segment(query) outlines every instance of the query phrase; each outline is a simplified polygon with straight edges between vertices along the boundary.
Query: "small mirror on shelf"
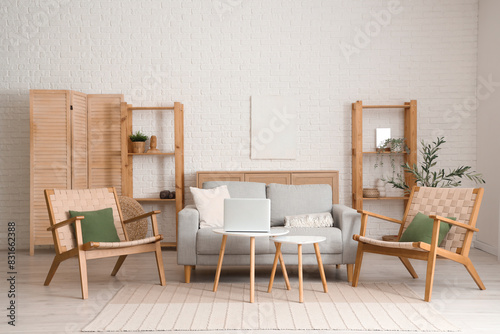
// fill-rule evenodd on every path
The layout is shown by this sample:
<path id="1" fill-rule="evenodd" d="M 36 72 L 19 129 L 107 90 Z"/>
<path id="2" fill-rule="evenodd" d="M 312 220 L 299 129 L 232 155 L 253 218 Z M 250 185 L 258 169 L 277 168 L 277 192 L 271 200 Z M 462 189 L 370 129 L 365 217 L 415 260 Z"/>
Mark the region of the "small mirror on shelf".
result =
<path id="1" fill-rule="evenodd" d="M 383 147 L 386 140 L 391 138 L 391 128 L 376 128 L 376 148 L 380 148 Z"/>

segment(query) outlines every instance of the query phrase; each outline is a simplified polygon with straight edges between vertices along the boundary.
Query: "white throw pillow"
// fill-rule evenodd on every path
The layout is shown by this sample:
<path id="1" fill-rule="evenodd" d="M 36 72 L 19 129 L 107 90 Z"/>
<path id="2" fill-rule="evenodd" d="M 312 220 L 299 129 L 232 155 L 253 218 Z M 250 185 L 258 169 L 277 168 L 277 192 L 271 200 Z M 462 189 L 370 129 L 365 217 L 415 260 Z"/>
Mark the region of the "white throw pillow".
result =
<path id="1" fill-rule="evenodd" d="M 316 213 L 310 214 L 289 216 L 285 216 L 285 227 L 333 227 L 333 218 L 330 212 L 325 212 L 323 213 Z"/>
<path id="2" fill-rule="evenodd" d="M 227 186 L 223 185 L 212 189 L 201 189 L 193 187 L 189 187 L 193 196 L 196 207 L 200 214 L 200 228 L 215 227 L 223 227 L 224 213 L 224 199 L 230 198 Z"/>

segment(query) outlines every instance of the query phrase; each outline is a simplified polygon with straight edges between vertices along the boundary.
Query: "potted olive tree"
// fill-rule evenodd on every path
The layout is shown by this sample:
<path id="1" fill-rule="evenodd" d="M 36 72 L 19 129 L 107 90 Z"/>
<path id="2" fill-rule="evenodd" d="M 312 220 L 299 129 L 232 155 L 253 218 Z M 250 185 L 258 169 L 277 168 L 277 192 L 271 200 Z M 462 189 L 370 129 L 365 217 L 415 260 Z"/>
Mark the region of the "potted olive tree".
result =
<path id="1" fill-rule="evenodd" d="M 382 179 L 386 182 L 392 185 L 392 187 L 404 190 L 408 194 L 411 190 L 404 178 L 404 173 L 408 173 L 414 177 L 417 186 L 432 187 L 457 187 L 461 185 L 461 179 L 465 178 L 475 182 L 477 184 L 483 184 L 485 181 L 480 173 L 471 170 L 472 166 L 460 166 L 457 168 L 446 171 L 443 169 L 433 168 L 437 165 L 438 153 L 441 145 L 445 143 L 444 137 L 438 137 L 437 141 L 433 141 L 432 144 L 426 144 L 422 139 L 421 143 L 422 147 L 419 152 L 422 154 L 423 161 L 418 165 L 414 163 L 412 167 L 407 163 L 401 165 L 404 172 L 391 177 Z"/>
<path id="2" fill-rule="evenodd" d="M 148 139 L 148 136 L 144 134 L 140 131 L 138 131 L 135 133 L 130 135 L 129 137 L 132 142 L 132 153 L 144 153 L 145 151 L 145 143 Z"/>

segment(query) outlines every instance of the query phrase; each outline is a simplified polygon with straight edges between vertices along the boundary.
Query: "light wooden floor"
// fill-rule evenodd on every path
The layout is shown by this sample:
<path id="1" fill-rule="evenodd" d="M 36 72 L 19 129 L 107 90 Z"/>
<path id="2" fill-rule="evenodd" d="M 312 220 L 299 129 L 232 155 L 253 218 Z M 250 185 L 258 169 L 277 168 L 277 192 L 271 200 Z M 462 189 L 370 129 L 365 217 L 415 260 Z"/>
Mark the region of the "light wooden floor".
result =
<path id="1" fill-rule="evenodd" d="M 6 325 L 6 315 L 7 299 L 5 279 L 2 278 L 0 297 L 1 320 L 0 333 L 78 333 L 86 324 L 92 320 L 121 287 L 129 282 L 138 282 L 159 284 L 155 261 L 153 254 L 142 254 L 128 257 L 116 278 L 110 276 L 114 263 L 114 259 L 93 260 L 89 262 L 89 299 L 84 301 L 80 297 L 80 289 L 76 259 L 69 260 L 62 264 L 49 287 L 44 287 L 43 282 L 53 257 L 53 250 L 39 250 L 32 258 L 25 252 L 18 253 L 17 258 L 18 281 L 17 286 L 17 324 L 15 328 Z M 432 305 L 449 319 L 463 329 L 463 333 L 500 333 L 500 264 L 495 256 L 476 250 L 472 250 L 471 257 L 488 290 L 480 291 L 462 266 L 448 261 L 440 260 L 437 265 Z M 360 278 L 360 282 L 405 282 L 418 294 L 423 297 L 425 283 L 423 279 L 412 279 L 398 259 L 370 254 L 366 254 Z M 183 282 L 183 267 L 176 265 L 176 252 L 163 250 L 167 282 Z M 223 267 L 220 283 L 239 281 L 248 282 L 248 268 L 239 268 Z M 192 273 L 192 282 L 213 282 L 215 267 L 199 267 Z M 327 281 L 346 280 L 345 265 L 338 270 L 331 266 L 325 266 Z M 256 283 L 268 283 L 270 268 L 258 266 L 256 274 Z M 315 266 L 304 269 L 304 280 L 321 280 Z M 413 261 L 414 266 L 420 277 L 425 277 L 425 262 Z M 292 282 L 297 280 L 296 267 L 289 266 L 289 275 Z M 1 256 L 0 263 L 3 273 L 7 272 L 6 256 Z M 269 334 L 274 331 L 262 331 Z M 281 279 L 280 273 L 276 279 Z"/>

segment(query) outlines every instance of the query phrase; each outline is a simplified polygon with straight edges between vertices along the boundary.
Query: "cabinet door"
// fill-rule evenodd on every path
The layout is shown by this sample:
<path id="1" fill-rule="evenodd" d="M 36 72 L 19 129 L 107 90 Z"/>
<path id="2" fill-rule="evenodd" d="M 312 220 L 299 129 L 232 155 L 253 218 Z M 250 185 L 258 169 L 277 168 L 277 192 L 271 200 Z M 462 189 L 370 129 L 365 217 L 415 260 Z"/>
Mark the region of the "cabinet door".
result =
<path id="1" fill-rule="evenodd" d="M 225 172 L 221 173 L 201 172 L 197 172 L 197 184 L 198 188 L 202 188 L 203 183 L 209 181 L 244 181 L 244 174 L 240 172 Z"/>
<path id="2" fill-rule="evenodd" d="M 88 112 L 87 103 L 87 95 L 79 92 L 71 91 L 71 116 L 72 138 L 72 155 L 71 159 L 72 163 L 72 189 L 84 189 L 88 188 L 88 151 L 87 147 L 88 143 L 88 137 L 87 116 Z"/>
<path id="3" fill-rule="evenodd" d="M 46 230 L 50 225 L 44 195 L 44 189 L 71 189 L 71 137 L 69 112 L 70 106 L 70 91 L 62 90 L 30 90 L 30 97 L 30 253 L 33 254 L 35 245 L 53 244 L 52 234 Z"/>
<path id="4" fill-rule="evenodd" d="M 246 173 L 245 176 L 245 181 L 248 182 L 257 182 L 269 184 L 271 183 L 286 184 L 290 184 L 291 178 L 291 177 L 290 173 Z"/>
<path id="5" fill-rule="evenodd" d="M 332 172 L 322 172 L 306 173 L 296 172 L 292 173 L 292 184 L 296 185 L 313 184 L 329 184 L 332 188 L 332 195 L 333 193 L 332 203 L 337 204 L 339 203 L 339 180 L 337 170 Z"/>
<path id="6" fill-rule="evenodd" d="M 123 95 L 119 94 L 102 94 L 97 95 L 88 95 L 88 156 L 89 166 L 88 171 L 90 188 L 111 187 L 115 187 L 118 194 L 122 194 L 122 167 L 121 144 L 121 103 L 123 100 Z"/>

